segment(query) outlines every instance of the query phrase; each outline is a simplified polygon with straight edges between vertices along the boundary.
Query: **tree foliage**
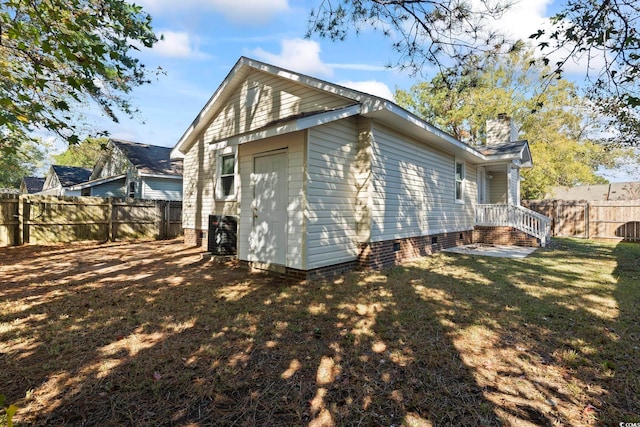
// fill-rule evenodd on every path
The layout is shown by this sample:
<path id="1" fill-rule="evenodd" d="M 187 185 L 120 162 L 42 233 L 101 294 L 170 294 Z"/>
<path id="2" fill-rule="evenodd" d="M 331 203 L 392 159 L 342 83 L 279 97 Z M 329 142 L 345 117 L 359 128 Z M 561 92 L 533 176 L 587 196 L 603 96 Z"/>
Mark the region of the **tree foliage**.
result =
<path id="1" fill-rule="evenodd" d="M 46 156 L 45 152 L 48 147 L 44 142 L 40 141 L 24 140 L 19 144 L 15 144 L 16 149 L 11 151 L 0 154 L 0 188 L 16 188 L 19 186 L 21 179 L 25 176 L 35 175 L 39 169 L 43 167 Z"/>
<path id="2" fill-rule="evenodd" d="M 466 63 L 471 57 L 477 58 L 480 51 L 485 54 L 509 51 L 514 48 L 514 44 L 508 42 L 502 34 L 492 29 L 490 23 L 501 16 L 509 8 L 509 2 L 501 0 L 479 0 L 475 8 L 470 2 L 462 0 L 408 1 L 404 0 L 321 0 L 317 8 L 312 9 L 308 25 L 308 36 L 316 34 L 334 41 L 343 41 L 352 30 L 358 33 L 371 28 L 378 30 L 391 39 L 393 48 L 399 55 L 395 65 L 417 74 L 426 66 L 437 66 L 441 74 L 456 74 L 457 68 L 450 65 Z"/>
<path id="3" fill-rule="evenodd" d="M 588 81 L 592 83 L 589 93 L 589 97 L 595 108 L 608 118 L 611 130 L 615 132 L 614 141 L 621 145 L 638 145 L 637 140 L 640 135 L 640 87 L 638 79 L 640 75 L 640 3 L 636 0 L 567 0 L 560 11 L 551 19 L 552 25 L 551 30 L 541 29 L 529 37 L 537 42 L 545 63 L 553 66 L 549 76 L 561 77 L 570 61 L 582 60 L 586 65 L 585 70 Z"/>
<path id="4" fill-rule="evenodd" d="M 445 84 L 455 84 L 464 73 L 484 68 L 484 61 L 496 54 L 507 54 L 522 47 L 523 41 L 511 40 L 493 29 L 498 18 L 514 4 L 513 0 L 411 0 L 321 0 L 309 16 L 308 35 L 315 34 L 334 40 L 342 40 L 351 32 L 359 32 L 366 28 L 378 29 L 389 38 L 398 55 L 396 65 L 418 73 L 436 67 Z M 640 73 L 640 3 L 635 0 L 565 0 L 559 3 L 559 12 L 551 18 L 550 27 L 540 29 L 530 37 L 543 64 L 549 66 L 542 85 L 546 87 L 564 75 L 569 65 L 578 62 L 582 64 L 590 86 L 588 96 L 592 103 L 592 108 L 608 119 L 613 142 L 619 145 L 637 145 L 640 140 L 640 94 L 638 80 Z"/>
<path id="5" fill-rule="evenodd" d="M 64 152 L 52 156 L 53 163 L 59 165 L 93 168 L 101 155 L 108 142 L 108 138 L 87 138 L 75 145 L 71 145 Z"/>
<path id="6" fill-rule="evenodd" d="M 118 111 L 130 115 L 135 112 L 127 96 L 133 88 L 148 82 L 148 70 L 133 55 L 141 46 L 151 47 L 157 40 L 151 26 L 151 17 L 139 7 L 122 0 L 0 0 L 0 153 L 16 152 L 20 142 L 30 137 L 33 130 L 43 129 L 54 132 L 71 143 L 78 143 L 81 124 L 77 120 L 78 107 L 86 108 L 87 103 L 97 104 L 108 117 L 116 122 Z"/>
<path id="7" fill-rule="evenodd" d="M 604 182 L 596 173 L 599 167 L 615 167 L 617 163 L 632 156 L 631 150 L 615 148 L 598 143 L 595 137 L 599 132 L 590 102 L 580 96 L 574 84 L 564 79 L 556 79 L 545 88 L 540 87 L 550 69 L 534 62 L 531 51 L 519 51 L 502 58 L 494 58 L 486 62 L 483 70 L 467 73 L 454 82 L 445 83 L 441 74 L 430 81 L 416 84 L 408 91 L 397 90 L 396 101 L 407 109 L 433 123 L 457 138 L 472 145 L 482 144 L 485 140 L 485 124 L 488 119 L 495 118 L 501 113 L 506 113 L 516 124 L 520 137 L 529 141 L 535 167 L 524 171 L 523 198 L 537 198 L 543 196 L 552 185 L 565 185 L 590 184 Z"/>

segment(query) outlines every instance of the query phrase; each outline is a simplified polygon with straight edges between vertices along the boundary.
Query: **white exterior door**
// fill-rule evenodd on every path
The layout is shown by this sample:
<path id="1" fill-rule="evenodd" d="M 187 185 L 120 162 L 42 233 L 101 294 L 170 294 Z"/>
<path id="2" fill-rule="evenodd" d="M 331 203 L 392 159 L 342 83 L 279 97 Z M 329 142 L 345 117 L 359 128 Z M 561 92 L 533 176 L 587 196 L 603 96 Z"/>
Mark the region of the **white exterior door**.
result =
<path id="1" fill-rule="evenodd" d="M 249 240 L 251 261 L 268 264 L 286 265 L 287 241 L 287 201 L 288 197 L 287 170 L 287 153 L 279 153 L 254 158 L 254 172 L 252 176 L 254 191 L 252 205 L 253 225 Z"/>

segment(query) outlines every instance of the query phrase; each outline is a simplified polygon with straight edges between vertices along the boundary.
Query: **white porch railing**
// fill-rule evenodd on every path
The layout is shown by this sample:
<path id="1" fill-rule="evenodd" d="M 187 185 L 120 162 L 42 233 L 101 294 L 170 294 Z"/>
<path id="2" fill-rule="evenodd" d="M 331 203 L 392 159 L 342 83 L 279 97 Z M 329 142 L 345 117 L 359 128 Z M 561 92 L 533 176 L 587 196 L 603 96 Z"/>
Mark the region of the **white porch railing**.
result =
<path id="1" fill-rule="evenodd" d="M 551 220 L 547 217 L 541 214 L 521 206 L 501 204 L 480 204 L 476 206 L 476 225 L 483 226 L 507 226 L 515 228 L 534 237 L 539 238 L 542 246 L 546 246 L 550 242 L 551 234 Z"/>

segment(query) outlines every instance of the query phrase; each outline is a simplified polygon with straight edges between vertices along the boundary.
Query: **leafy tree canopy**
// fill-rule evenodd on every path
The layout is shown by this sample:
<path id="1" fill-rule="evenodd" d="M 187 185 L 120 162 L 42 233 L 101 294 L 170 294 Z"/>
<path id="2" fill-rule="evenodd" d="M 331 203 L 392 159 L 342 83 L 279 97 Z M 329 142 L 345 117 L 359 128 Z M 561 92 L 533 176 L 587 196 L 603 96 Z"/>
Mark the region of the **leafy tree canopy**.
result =
<path id="1" fill-rule="evenodd" d="M 596 174 L 599 167 L 615 167 L 620 162 L 633 157 L 631 149 L 616 148 L 599 143 L 596 136 L 602 131 L 593 116 L 593 109 L 590 101 L 579 96 L 574 84 L 562 78 L 554 80 L 545 88 L 541 87 L 549 68 L 535 62 L 531 51 L 516 51 L 505 57 L 495 58 L 485 61 L 485 69 L 464 73 L 456 81 L 447 80 L 440 74 L 430 81 L 416 84 L 408 91 L 397 90 L 396 95 L 397 103 L 471 145 L 485 143 L 485 124 L 488 119 L 495 118 L 501 113 L 506 113 L 515 123 L 521 138 L 529 141 L 535 165 L 532 169 L 523 171 L 524 181 L 522 185 L 523 198 L 538 198 L 544 195 L 551 186 L 601 183 L 606 181 Z"/>
<path id="2" fill-rule="evenodd" d="M 43 167 L 46 155 L 45 150 L 49 147 L 44 142 L 40 141 L 24 140 L 19 144 L 15 144 L 16 149 L 11 151 L 0 154 L 0 188 L 18 188 L 21 180 L 24 176 L 28 176 L 35 175 L 39 169 Z"/>
<path id="3" fill-rule="evenodd" d="M 43 129 L 54 132 L 72 144 L 78 142 L 82 124 L 76 120 L 78 106 L 86 107 L 86 103 L 96 103 L 108 117 L 117 122 L 117 111 L 132 115 L 135 111 L 127 97 L 133 88 L 148 82 L 148 70 L 132 54 L 140 46 L 151 47 L 157 40 L 151 26 L 151 17 L 139 7 L 122 0 L 0 0 L 0 153 L 15 153 L 22 142 L 30 138 L 33 130 Z"/>
<path id="4" fill-rule="evenodd" d="M 495 30 L 494 21 L 513 5 L 513 0 L 320 0 L 318 6 L 311 11 L 307 35 L 315 34 L 334 40 L 342 40 L 351 32 L 357 33 L 366 28 L 375 28 L 389 38 L 398 55 L 396 65 L 416 73 L 437 66 L 444 82 L 454 81 L 473 68 L 482 70 L 485 61 L 496 55 L 509 53 L 522 47 L 523 41 L 509 39 Z M 560 10 L 551 20 L 551 28 L 542 28 L 530 36 L 547 71 L 541 84 L 548 85 L 562 76 L 571 61 L 580 60 L 585 64 L 585 73 L 590 84 L 588 95 L 594 109 L 607 119 L 614 143 L 621 145 L 638 145 L 640 133 L 640 88 L 638 82 L 640 71 L 640 4 L 635 0 L 565 0 L 560 3 Z"/>
<path id="5" fill-rule="evenodd" d="M 69 146 L 67 150 L 60 154 L 52 156 L 53 163 L 59 165 L 93 168 L 101 155 L 108 142 L 108 138 L 87 138 L 76 145 Z"/>

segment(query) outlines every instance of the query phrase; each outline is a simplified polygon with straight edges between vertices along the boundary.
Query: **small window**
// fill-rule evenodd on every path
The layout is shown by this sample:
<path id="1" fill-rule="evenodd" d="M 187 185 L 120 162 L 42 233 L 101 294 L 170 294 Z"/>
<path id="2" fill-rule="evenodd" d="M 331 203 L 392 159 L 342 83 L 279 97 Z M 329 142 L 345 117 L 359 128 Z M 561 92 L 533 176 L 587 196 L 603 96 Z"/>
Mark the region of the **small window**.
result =
<path id="1" fill-rule="evenodd" d="M 216 195 L 218 199 L 233 199 L 236 195 L 236 181 L 235 177 L 236 173 L 236 157 L 235 152 L 228 147 L 222 151 L 222 153 L 218 158 L 218 165 L 217 169 L 218 173 L 218 183 L 216 191 Z"/>
<path id="2" fill-rule="evenodd" d="M 129 185 L 128 197 L 131 198 L 135 198 L 136 192 L 136 183 L 134 182 L 130 182 Z"/>
<path id="3" fill-rule="evenodd" d="M 81 196 L 91 196 L 91 189 L 92 188 L 89 187 L 81 189 Z"/>
<path id="4" fill-rule="evenodd" d="M 465 174 L 465 170 L 464 163 L 456 161 L 455 164 L 455 200 L 458 202 L 463 202 L 464 198 L 464 190 Z"/>
<path id="5" fill-rule="evenodd" d="M 221 169 L 220 182 L 221 186 L 222 196 L 230 196 L 234 194 L 234 173 L 235 155 L 227 155 L 221 157 Z"/>

